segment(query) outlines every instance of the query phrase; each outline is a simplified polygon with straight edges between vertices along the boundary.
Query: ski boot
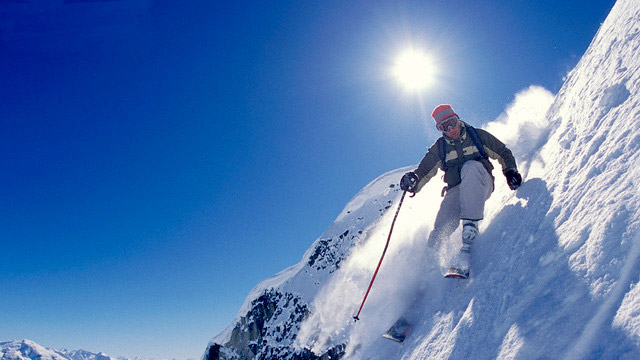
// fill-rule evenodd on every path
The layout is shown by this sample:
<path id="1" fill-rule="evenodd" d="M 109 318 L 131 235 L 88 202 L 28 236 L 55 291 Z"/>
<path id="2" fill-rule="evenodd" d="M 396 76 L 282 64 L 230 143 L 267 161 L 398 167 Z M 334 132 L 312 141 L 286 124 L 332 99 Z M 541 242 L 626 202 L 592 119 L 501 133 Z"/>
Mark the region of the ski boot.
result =
<path id="1" fill-rule="evenodd" d="M 478 222 L 479 221 L 467 220 L 463 220 L 463 225 L 462 236 L 463 244 L 467 244 L 470 246 L 473 241 L 478 234 L 479 233 Z"/>
<path id="2" fill-rule="evenodd" d="M 471 246 L 478 233 L 478 221 L 464 220 L 463 223 L 463 229 L 462 236 L 463 244 L 455 260 L 454 265 L 450 267 L 444 277 L 446 278 L 468 279 L 470 270 L 471 258 Z"/>

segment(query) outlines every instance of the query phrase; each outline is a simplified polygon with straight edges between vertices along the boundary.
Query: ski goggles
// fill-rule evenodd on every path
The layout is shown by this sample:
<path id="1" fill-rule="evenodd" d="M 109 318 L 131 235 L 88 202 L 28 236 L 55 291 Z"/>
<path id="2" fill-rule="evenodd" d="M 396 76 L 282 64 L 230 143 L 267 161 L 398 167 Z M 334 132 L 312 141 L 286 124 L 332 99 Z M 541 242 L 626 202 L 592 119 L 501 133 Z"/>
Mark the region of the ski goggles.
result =
<path id="1" fill-rule="evenodd" d="M 437 124 L 436 126 L 439 131 L 443 132 L 447 132 L 459 125 L 459 117 L 456 115 L 454 115 Z"/>

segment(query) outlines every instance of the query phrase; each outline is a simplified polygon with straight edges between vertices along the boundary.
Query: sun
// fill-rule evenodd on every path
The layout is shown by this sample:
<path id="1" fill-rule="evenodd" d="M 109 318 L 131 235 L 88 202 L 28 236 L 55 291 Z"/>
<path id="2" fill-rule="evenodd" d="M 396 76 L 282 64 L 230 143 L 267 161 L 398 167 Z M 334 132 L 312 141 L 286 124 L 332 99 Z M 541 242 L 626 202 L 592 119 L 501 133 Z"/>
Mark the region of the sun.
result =
<path id="1" fill-rule="evenodd" d="M 433 82 L 435 71 L 436 70 L 433 62 L 430 57 L 420 50 L 411 49 L 400 54 L 397 58 L 392 71 L 394 76 L 400 83 L 404 87 L 408 90 L 415 90 L 415 91 L 424 89 Z"/>

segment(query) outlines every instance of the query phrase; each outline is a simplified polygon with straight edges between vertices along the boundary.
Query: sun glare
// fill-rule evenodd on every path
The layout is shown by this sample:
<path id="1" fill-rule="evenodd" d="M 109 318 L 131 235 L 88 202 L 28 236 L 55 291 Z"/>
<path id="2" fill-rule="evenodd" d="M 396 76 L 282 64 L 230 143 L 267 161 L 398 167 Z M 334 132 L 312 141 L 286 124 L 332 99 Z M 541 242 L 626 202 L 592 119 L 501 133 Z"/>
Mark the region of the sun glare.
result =
<path id="1" fill-rule="evenodd" d="M 409 50 L 401 54 L 397 59 L 393 69 L 393 74 L 400 83 L 408 90 L 420 90 L 426 88 L 433 80 L 435 69 L 432 61 L 427 55 L 420 51 L 414 50 Z"/>

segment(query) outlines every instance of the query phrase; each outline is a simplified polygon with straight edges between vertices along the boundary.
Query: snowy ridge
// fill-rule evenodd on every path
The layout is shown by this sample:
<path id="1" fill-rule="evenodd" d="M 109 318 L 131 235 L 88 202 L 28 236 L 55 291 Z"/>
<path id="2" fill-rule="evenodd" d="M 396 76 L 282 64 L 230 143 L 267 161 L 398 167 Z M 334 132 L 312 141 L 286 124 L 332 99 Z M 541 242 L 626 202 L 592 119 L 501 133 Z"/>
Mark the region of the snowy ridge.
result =
<path id="1" fill-rule="evenodd" d="M 441 254 L 432 254 L 424 245 L 438 207 L 442 183 L 434 179 L 415 198 L 406 198 L 394 230 L 391 245 L 374 286 L 357 323 L 352 321 L 382 251 L 401 192 L 397 184 L 401 174 L 413 166 L 385 173 L 359 192 L 304 256 L 301 262 L 255 287 L 230 329 L 212 340 L 203 358 L 208 359 L 318 359 L 324 357 L 351 359 L 631 359 L 640 358 L 640 218 L 640 58 L 640 2 L 633 0 L 619 0 L 601 27 L 591 45 L 556 96 L 537 86 L 523 90 L 497 121 L 483 126 L 505 142 L 514 152 L 526 182 L 515 192 L 510 191 L 496 165 L 496 189 L 488 203 L 474 248 L 470 281 L 443 279 L 440 273 L 460 244 L 458 231 Z M 402 346 L 384 339 L 380 336 L 403 312 L 414 323 L 410 334 Z"/>
<path id="2" fill-rule="evenodd" d="M 0 342 L 0 359 L 5 360 L 32 360 L 36 359 L 41 360 L 117 360 L 103 353 L 93 353 L 83 350 L 77 350 L 69 351 L 65 349 L 57 350 L 46 348 L 30 340 L 25 339 L 12 341 Z"/>
<path id="3" fill-rule="evenodd" d="M 69 358 L 63 356 L 60 352 L 46 348 L 30 340 L 14 340 L 16 341 L 0 342 L 0 359 L 5 360 L 29 360 L 33 359 L 50 360 L 69 360 Z"/>
<path id="4" fill-rule="evenodd" d="M 117 360 L 101 352 L 96 354 L 97 353 L 92 353 L 85 350 L 75 350 L 69 351 L 64 349 L 60 351 L 65 355 L 72 360 Z"/>
<path id="5" fill-rule="evenodd" d="M 215 344 L 234 344 L 245 349 L 239 353 L 240 358 L 258 354 L 251 351 L 252 344 L 257 340 L 274 348 L 288 348 L 287 353 L 295 353 L 294 344 L 301 321 L 292 321 L 292 319 L 306 316 L 313 301 L 326 283 L 341 267 L 353 249 L 370 238 L 368 234 L 377 226 L 388 221 L 387 213 L 401 193 L 397 183 L 402 172 L 410 168 L 404 168 L 382 175 L 364 188 L 351 200 L 333 224 L 318 238 L 304 255 L 301 262 L 263 281 L 252 290 L 239 312 L 237 319 L 224 331 L 213 339 L 209 345 L 209 349 Z M 283 301 L 294 306 L 288 306 L 280 311 L 262 311 L 266 304 L 277 307 Z M 370 276 L 370 269 L 364 268 L 361 274 L 363 278 Z M 262 356 L 272 350 L 262 349 Z M 243 332 L 253 333 L 251 336 L 242 336 Z M 290 331 L 291 327 L 295 327 L 295 333 Z"/>

